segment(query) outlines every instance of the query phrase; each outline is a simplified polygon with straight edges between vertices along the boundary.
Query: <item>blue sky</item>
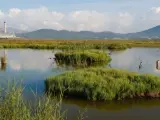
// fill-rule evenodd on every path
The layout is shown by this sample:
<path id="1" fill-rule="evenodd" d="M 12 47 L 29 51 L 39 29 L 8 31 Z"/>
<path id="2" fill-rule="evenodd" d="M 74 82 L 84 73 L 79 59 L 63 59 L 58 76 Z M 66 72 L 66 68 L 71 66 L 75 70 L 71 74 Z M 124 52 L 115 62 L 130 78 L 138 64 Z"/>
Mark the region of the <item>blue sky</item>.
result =
<path id="1" fill-rule="evenodd" d="M 76 30 L 83 30 L 102 31 L 125 32 L 134 32 L 143 30 L 160 24 L 160 0 L 2 0 L 0 7 L 0 21 L 6 20 L 9 26 L 14 27 L 21 29 L 31 30 L 43 28 L 61 29 Z M 154 7 L 152 10 L 152 13 L 150 9 Z M 43 14 L 39 13 L 43 11 Z M 51 13 L 54 12 L 54 15 Z M 85 17 L 91 17 L 90 18 Z"/>
<path id="2" fill-rule="evenodd" d="M 155 7 L 159 5 L 160 5 L 160 0 L 5 0 L 1 1 L 1 9 L 5 11 L 6 11 L 11 8 L 18 8 L 23 9 L 32 8 L 36 8 L 41 6 L 45 6 L 49 8 L 51 10 L 55 10 L 64 12 L 67 11 L 71 11 L 79 9 L 80 10 L 84 9 L 102 11 L 120 11 L 118 10 L 127 11 L 134 11 L 138 12 L 138 10 L 144 11 L 149 7 Z"/>

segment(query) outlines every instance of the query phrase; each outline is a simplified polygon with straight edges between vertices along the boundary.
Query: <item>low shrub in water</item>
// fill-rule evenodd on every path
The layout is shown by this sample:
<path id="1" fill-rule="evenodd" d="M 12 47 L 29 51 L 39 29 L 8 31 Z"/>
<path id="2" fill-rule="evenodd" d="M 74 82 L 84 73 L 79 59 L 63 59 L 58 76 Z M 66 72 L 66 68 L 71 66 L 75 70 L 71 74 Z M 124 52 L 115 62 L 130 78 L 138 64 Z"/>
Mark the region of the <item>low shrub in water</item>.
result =
<path id="1" fill-rule="evenodd" d="M 60 75 L 53 77 L 48 77 L 46 81 L 46 85 L 47 91 L 52 92 L 58 92 L 63 89 L 65 95 L 76 97 L 81 97 L 90 100 L 119 100 L 127 98 L 140 97 L 159 97 L 160 89 L 160 78 L 158 77 L 147 74 L 140 75 L 140 74 L 130 72 L 121 70 L 114 69 L 98 68 L 88 68 L 84 69 L 81 69 L 73 71 L 69 71 Z"/>
<path id="2" fill-rule="evenodd" d="M 85 65 L 83 64 L 89 65 L 97 63 L 107 63 L 111 61 L 111 58 L 108 56 L 106 55 L 108 54 L 102 51 L 94 50 L 78 50 L 80 51 L 76 50 L 78 51 L 73 51 L 59 52 L 55 54 L 56 60 L 57 62 L 62 63 L 68 64 L 83 65 L 81 64 Z"/>
<path id="3" fill-rule="evenodd" d="M 111 50 L 124 50 L 128 48 L 130 46 L 128 46 L 124 44 L 110 44 L 109 46 L 108 44 L 108 49 Z"/>

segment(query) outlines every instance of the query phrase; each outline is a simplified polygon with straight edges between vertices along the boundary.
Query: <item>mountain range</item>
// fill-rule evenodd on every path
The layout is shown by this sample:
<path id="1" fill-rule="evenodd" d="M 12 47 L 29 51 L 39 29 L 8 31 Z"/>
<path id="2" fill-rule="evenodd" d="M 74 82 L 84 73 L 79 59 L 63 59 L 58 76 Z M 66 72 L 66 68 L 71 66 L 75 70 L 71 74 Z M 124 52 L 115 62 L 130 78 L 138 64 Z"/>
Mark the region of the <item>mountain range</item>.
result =
<path id="1" fill-rule="evenodd" d="M 160 39 L 160 25 L 140 32 L 132 33 L 128 33 L 124 34 L 120 33 L 116 33 L 108 31 L 100 32 L 83 31 L 77 32 L 73 31 L 61 30 L 47 29 L 41 29 L 34 31 L 28 32 L 15 29 L 11 29 L 13 30 L 17 37 L 29 38 L 44 39 Z"/>

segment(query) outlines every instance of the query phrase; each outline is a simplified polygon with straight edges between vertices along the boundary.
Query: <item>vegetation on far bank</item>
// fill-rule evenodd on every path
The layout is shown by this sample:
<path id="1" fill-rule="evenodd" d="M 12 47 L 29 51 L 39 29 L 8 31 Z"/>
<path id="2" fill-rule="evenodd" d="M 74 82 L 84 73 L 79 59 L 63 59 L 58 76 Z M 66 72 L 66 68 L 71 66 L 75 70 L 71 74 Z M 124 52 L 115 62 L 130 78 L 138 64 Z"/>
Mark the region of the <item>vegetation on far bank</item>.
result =
<path id="1" fill-rule="evenodd" d="M 64 94 L 68 96 L 77 97 L 95 101 L 98 100 L 106 101 L 107 100 L 120 100 L 129 98 L 146 97 L 160 97 L 160 77 L 152 76 L 154 75 L 144 74 L 143 75 L 136 73 L 130 72 L 122 70 L 113 69 L 99 68 L 87 68 L 85 69 L 81 69 L 73 71 L 70 71 L 57 76 L 52 77 L 52 76 L 47 78 L 46 83 L 46 87 L 48 92 L 54 93 L 58 93 L 60 90 L 64 91 Z"/>
<path id="2" fill-rule="evenodd" d="M 128 46 L 130 45 L 122 44 L 110 44 L 108 47 L 109 50 L 124 50 L 130 47 Z"/>
<path id="3" fill-rule="evenodd" d="M 120 50 L 121 50 L 132 47 L 160 47 L 160 40 L 97 40 L 60 40 L 47 40 L 29 39 L 16 38 L 14 39 L 0 39 L 0 48 L 24 48 L 41 49 L 65 49 L 63 50 L 70 49 L 108 49 L 115 50 L 113 49 Z"/>
<path id="4" fill-rule="evenodd" d="M 73 50 L 71 51 L 58 52 L 55 54 L 55 58 L 57 62 L 57 63 L 69 65 L 78 66 L 88 66 L 98 64 L 106 64 L 110 62 L 111 60 L 110 56 L 107 55 L 106 52 L 98 50 Z"/>

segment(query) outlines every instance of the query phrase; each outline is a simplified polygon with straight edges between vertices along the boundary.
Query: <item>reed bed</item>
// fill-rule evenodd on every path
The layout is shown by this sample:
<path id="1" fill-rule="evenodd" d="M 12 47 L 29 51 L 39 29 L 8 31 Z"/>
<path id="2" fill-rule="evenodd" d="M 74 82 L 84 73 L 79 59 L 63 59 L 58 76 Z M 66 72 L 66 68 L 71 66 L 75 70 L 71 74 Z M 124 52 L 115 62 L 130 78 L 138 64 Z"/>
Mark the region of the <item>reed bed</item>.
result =
<path id="1" fill-rule="evenodd" d="M 0 48 L 24 48 L 41 49 L 106 49 L 110 48 L 112 49 L 116 48 L 117 50 L 120 49 L 128 48 L 133 47 L 160 47 L 160 41 L 158 40 L 97 40 L 99 39 L 95 40 L 54 40 L 56 39 L 49 40 L 45 39 L 41 40 L 35 39 L 29 39 L 18 38 L 14 39 L 0 39 Z"/>
<path id="2" fill-rule="evenodd" d="M 23 91 L 22 87 L 19 87 L 13 86 L 4 92 L 1 91 L 0 105 L 0 120 L 64 120 L 65 116 L 61 110 L 61 101 L 57 101 L 57 99 L 53 98 L 49 97 L 51 96 L 45 97 L 40 97 L 35 99 L 34 103 L 33 105 L 33 101 L 25 101 L 22 94 L 23 92 Z M 30 103 L 32 103 L 32 107 L 31 105 Z"/>
<path id="3" fill-rule="evenodd" d="M 125 44 L 110 44 L 108 47 L 109 50 L 124 50 L 130 47 Z"/>
<path id="4" fill-rule="evenodd" d="M 39 96 L 31 90 L 30 92 L 33 96 L 31 100 L 29 102 L 29 99 L 26 100 L 24 96 L 23 92 L 25 88 L 22 88 L 22 83 L 17 83 L 14 81 L 13 83 L 9 83 L 7 88 L 3 89 L 0 88 L 0 120 L 68 120 L 67 117 L 67 111 L 61 108 L 63 99 L 62 100 L 63 93 L 59 94 L 59 96 L 54 96 L 48 93 L 46 93 L 43 95 Z M 85 117 L 83 109 L 82 111 L 79 111 L 79 116 L 78 114 L 75 118 L 74 116 L 74 120 L 83 120 Z"/>
<path id="5" fill-rule="evenodd" d="M 57 52 L 55 55 L 56 61 L 61 64 L 71 65 L 80 66 L 82 65 L 87 66 L 99 64 L 104 64 L 102 65 L 109 63 L 111 60 L 110 55 L 109 57 L 105 51 L 95 50 L 73 50 L 71 51 Z"/>
<path id="6" fill-rule="evenodd" d="M 99 67 L 95 68 L 89 68 L 76 70 L 67 72 L 57 76 L 49 77 L 46 80 L 46 87 L 48 92 L 53 93 L 58 93 L 60 89 L 63 90 L 65 95 L 68 96 L 76 97 L 94 101 L 99 100 L 105 101 L 110 100 L 120 100 L 124 99 L 149 97 L 149 98 L 160 97 L 160 77 L 152 76 L 154 75 L 144 74 L 142 75 L 137 73 L 114 69 L 98 68 Z"/>

